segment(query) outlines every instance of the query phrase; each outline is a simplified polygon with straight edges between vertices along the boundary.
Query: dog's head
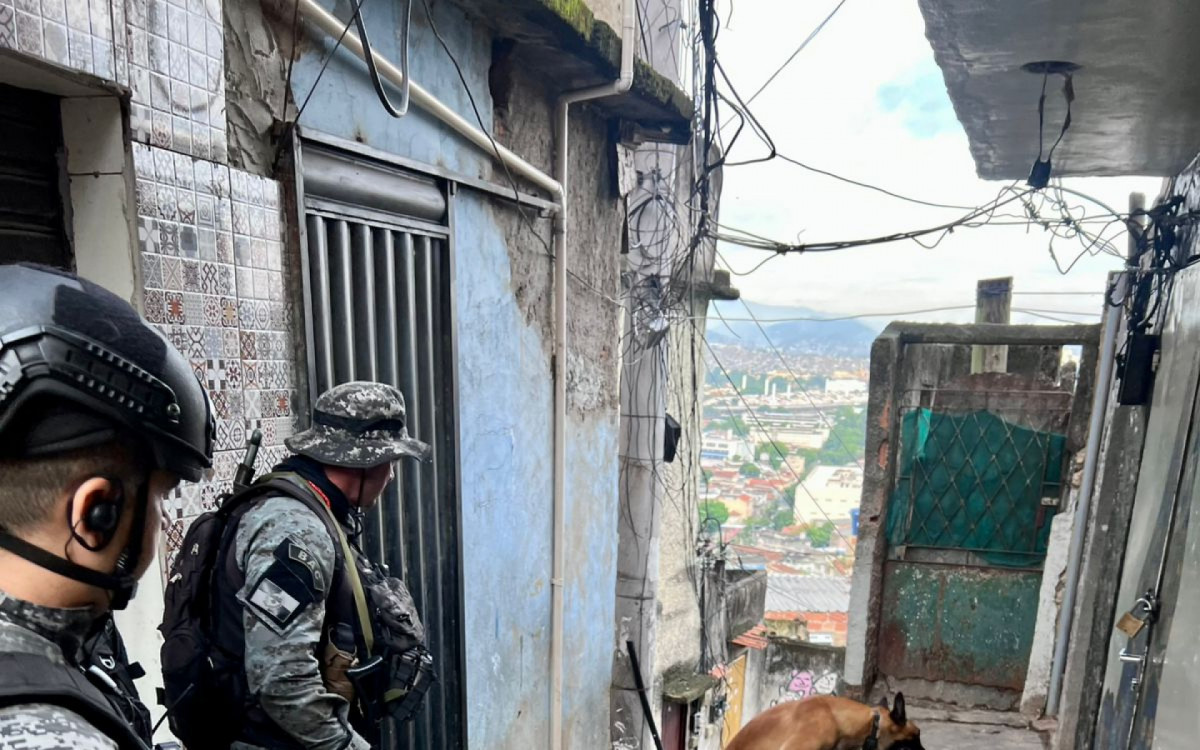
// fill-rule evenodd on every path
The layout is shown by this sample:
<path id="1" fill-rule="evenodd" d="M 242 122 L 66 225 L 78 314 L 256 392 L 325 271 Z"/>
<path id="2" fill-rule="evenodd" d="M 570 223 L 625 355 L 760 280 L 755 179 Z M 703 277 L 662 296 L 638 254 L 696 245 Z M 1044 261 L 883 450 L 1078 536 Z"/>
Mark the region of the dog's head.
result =
<path id="1" fill-rule="evenodd" d="M 920 737 L 920 729 L 913 722 L 908 720 L 903 694 L 898 692 L 890 709 L 885 698 L 880 704 L 880 711 L 879 738 L 878 747 L 882 750 L 924 750 Z"/>

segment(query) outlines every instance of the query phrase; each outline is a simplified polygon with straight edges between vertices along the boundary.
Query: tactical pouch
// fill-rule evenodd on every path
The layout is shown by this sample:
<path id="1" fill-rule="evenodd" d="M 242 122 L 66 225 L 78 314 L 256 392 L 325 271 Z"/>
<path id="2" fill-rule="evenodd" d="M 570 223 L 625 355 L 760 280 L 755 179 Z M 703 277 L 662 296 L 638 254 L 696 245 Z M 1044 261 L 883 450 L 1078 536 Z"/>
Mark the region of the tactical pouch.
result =
<path id="1" fill-rule="evenodd" d="M 355 687 L 348 675 L 349 670 L 355 667 L 358 661 L 353 651 L 344 650 L 340 645 L 347 642 L 347 635 L 336 631 L 347 629 L 345 625 L 339 625 L 331 628 L 324 645 L 321 662 L 321 672 L 326 689 L 330 692 L 340 696 L 353 706 L 355 699 Z M 349 634 L 348 641 L 353 642 L 353 635 Z"/>

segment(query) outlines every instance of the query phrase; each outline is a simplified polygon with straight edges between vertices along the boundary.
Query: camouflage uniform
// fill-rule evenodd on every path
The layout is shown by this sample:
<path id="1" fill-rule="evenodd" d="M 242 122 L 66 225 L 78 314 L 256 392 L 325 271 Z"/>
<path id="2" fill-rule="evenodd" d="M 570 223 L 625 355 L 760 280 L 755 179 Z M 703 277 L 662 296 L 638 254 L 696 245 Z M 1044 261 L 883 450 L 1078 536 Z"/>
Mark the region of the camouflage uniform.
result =
<path id="1" fill-rule="evenodd" d="M 246 583 L 236 596 L 242 605 L 245 643 L 244 660 L 247 685 L 266 715 L 306 748 L 367 750 L 371 745 L 350 727 L 348 700 L 330 690 L 329 681 L 317 656 L 337 553 L 327 527 L 308 507 L 293 498 L 276 496 L 265 499 L 247 511 L 239 523 L 234 545 L 237 565 Z M 403 395 L 383 384 L 356 382 L 338 386 L 322 395 L 315 405 L 312 428 L 286 441 L 289 449 L 320 464 L 365 469 L 407 457 L 428 458 L 429 447 L 407 436 Z M 235 750 L 255 747 L 235 742 Z"/>
<path id="2" fill-rule="evenodd" d="M 62 665 L 70 664 L 66 654 L 76 655 L 93 624 L 96 614 L 91 608 L 73 609 L 56 609 L 38 606 L 13 598 L 0 591 L 0 651 L 35 654 Z M 0 750 L 116 750 L 118 745 L 76 712 L 43 702 L 0 708 Z"/>

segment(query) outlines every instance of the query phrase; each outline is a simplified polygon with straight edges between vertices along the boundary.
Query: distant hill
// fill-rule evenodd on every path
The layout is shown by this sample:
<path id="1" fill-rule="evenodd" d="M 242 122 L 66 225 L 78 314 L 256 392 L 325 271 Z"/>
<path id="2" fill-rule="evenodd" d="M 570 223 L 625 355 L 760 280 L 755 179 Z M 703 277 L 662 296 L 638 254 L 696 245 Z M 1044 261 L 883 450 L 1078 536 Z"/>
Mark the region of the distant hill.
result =
<path id="1" fill-rule="evenodd" d="M 871 344 L 880 330 L 861 320 L 789 320 L 785 322 L 768 322 L 786 318 L 821 318 L 836 317 L 806 308 L 768 305 L 746 301 L 754 317 L 758 318 L 771 342 L 780 349 L 800 353 L 852 356 L 868 356 Z M 716 301 L 710 304 L 707 335 L 709 341 L 722 344 L 737 344 L 748 348 L 768 349 L 768 344 L 741 301 Z"/>

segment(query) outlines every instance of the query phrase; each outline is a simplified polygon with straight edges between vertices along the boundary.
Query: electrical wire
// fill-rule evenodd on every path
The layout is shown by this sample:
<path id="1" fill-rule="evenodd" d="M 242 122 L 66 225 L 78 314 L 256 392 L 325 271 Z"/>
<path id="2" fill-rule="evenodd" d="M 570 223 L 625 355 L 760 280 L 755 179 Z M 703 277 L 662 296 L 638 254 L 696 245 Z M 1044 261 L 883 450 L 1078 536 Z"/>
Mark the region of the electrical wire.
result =
<path id="1" fill-rule="evenodd" d="M 333 47 L 323 61 L 321 66 L 292 123 L 290 130 L 298 124 L 314 93 L 334 56 L 340 48 L 351 27 L 356 21 L 361 11 L 364 0 L 357 0 L 350 18 L 339 35 Z"/>
<path id="2" fill-rule="evenodd" d="M 795 384 L 799 388 L 831 434 L 859 469 L 863 471 L 863 465 L 858 453 L 852 451 L 812 397 L 783 355 L 770 338 L 766 331 L 745 300 L 740 299 L 743 307 L 772 351 L 779 360 Z"/>
<path id="3" fill-rule="evenodd" d="M 371 82 L 381 105 L 390 116 L 397 119 L 401 118 L 407 113 L 410 97 L 409 46 L 411 20 L 411 5 L 414 0 L 401 0 L 404 7 L 400 28 L 400 45 L 402 85 L 400 104 L 394 104 L 387 93 L 377 67 L 373 51 L 370 44 L 367 30 L 361 13 L 356 13 L 354 17 L 363 51 L 363 58 L 366 63 Z"/>
<path id="4" fill-rule="evenodd" d="M 900 316 L 932 313 L 938 312 L 975 309 L 976 304 L 963 304 L 959 305 L 922 309 L 849 314 L 844 316 L 814 317 L 799 316 L 774 318 L 738 317 L 728 316 L 722 319 L 728 322 L 749 322 L 766 323 L 811 322 L 817 323 L 836 322 L 881 317 L 896 318 Z M 1089 316 L 1098 315 L 1099 311 L 1095 313 L 1081 311 L 1036 309 L 1032 311 L 1051 314 Z M 1028 308 L 1013 308 L 1023 312 L 1030 312 Z"/>
<path id="5" fill-rule="evenodd" d="M 954 221 L 940 224 L 936 226 L 870 238 L 816 243 L 784 243 L 773 241 L 765 242 L 748 237 L 737 236 L 726 233 L 715 233 L 714 237 L 719 241 L 754 249 L 767 250 L 778 254 L 816 252 L 827 252 L 907 240 L 916 240 L 922 237 L 933 235 L 941 235 L 934 245 L 925 247 L 931 250 L 956 228 L 971 225 L 975 220 L 993 213 L 999 208 L 1019 200 L 1032 191 L 1026 190 L 977 208 L 970 213 Z M 1007 187 L 1005 192 L 1012 189 Z"/>
<path id="6" fill-rule="evenodd" d="M 776 157 L 781 160 L 811 172 L 825 176 L 848 184 L 880 193 L 899 200 L 930 207 L 958 210 L 972 211 L 975 207 L 963 205 L 940 203 L 909 197 L 872 184 L 863 182 L 823 169 L 810 165 L 799 160 L 777 152 Z"/>
<path id="7" fill-rule="evenodd" d="M 549 242 L 539 234 L 520 202 L 520 193 L 516 182 L 506 162 L 502 157 L 497 142 L 490 129 L 486 127 L 478 106 L 459 61 L 440 32 L 436 23 L 428 0 L 422 0 L 427 21 L 434 36 L 452 64 L 467 97 L 479 128 L 488 138 L 497 161 L 502 167 L 508 182 L 514 193 L 514 205 L 519 215 L 531 233 L 543 247 L 548 257 L 553 258 L 553 251 Z"/>
<path id="8" fill-rule="evenodd" d="M 831 12 L 818 24 L 789 56 L 746 101 L 747 105 L 755 100 L 793 61 L 824 29 L 845 4 L 847 0 L 841 0 Z"/>
<path id="9" fill-rule="evenodd" d="M 709 342 L 704 342 L 713 361 L 721 371 L 760 432 L 776 452 L 784 465 L 797 481 L 798 485 L 805 493 L 828 522 L 834 525 L 834 531 L 847 547 L 852 546 L 820 503 L 807 488 L 803 480 L 787 460 L 787 456 L 776 446 L 769 433 L 734 381 Z"/>

